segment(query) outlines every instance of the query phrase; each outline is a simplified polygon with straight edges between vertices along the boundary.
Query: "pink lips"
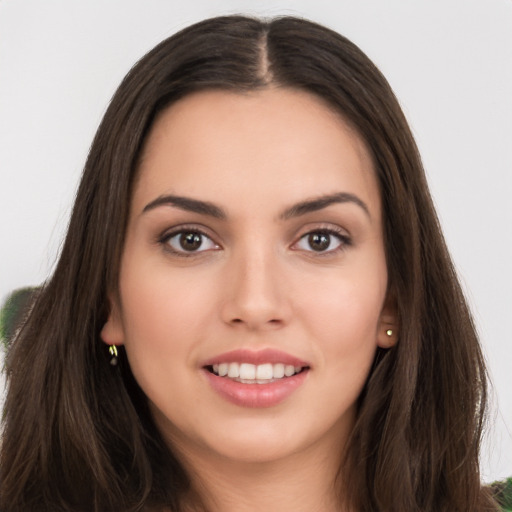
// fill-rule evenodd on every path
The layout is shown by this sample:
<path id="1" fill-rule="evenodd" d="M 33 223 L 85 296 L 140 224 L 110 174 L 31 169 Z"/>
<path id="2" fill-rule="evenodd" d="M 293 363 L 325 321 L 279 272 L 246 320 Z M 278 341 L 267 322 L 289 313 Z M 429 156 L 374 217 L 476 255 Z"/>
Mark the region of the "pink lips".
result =
<path id="1" fill-rule="evenodd" d="M 255 365 L 267 363 L 275 364 L 280 363 L 287 365 L 300 366 L 302 367 L 309 366 L 308 363 L 301 360 L 284 352 L 272 349 L 265 349 L 258 351 L 253 351 L 240 349 L 221 354 L 209 359 L 202 364 L 202 366 L 210 366 L 214 364 L 235 362 L 255 364 Z"/>
<path id="2" fill-rule="evenodd" d="M 237 350 L 222 354 L 209 359 L 202 365 L 203 373 L 211 386 L 221 397 L 238 406 L 244 407 L 261 408 L 271 407 L 277 405 L 286 399 L 304 383 L 309 372 L 309 364 L 289 354 L 272 349 L 266 349 L 259 351 Z M 221 377 L 209 371 L 207 367 L 217 364 L 230 362 L 248 363 L 256 365 L 268 363 L 275 364 L 281 363 L 287 365 L 300 366 L 304 368 L 301 372 L 292 376 L 274 380 L 266 384 L 245 384 L 227 377 Z"/>

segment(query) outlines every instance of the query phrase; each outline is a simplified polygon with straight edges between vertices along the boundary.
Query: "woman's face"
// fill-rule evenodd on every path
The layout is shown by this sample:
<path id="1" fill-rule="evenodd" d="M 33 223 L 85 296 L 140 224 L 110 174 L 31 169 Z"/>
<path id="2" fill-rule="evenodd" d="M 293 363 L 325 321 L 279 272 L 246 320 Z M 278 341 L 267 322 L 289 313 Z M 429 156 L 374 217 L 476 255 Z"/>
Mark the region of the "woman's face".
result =
<path id="1" fill-rule="evenodd" d="M 197 93 L 178 101 L 158 118 L 147 140 L 135 188 L 120 271 L 119 298 L 102 332 L 104 342 L 124 345 L 134 376 L 147 397 L 157 425 L 170 444 L 183 454 L 211 456 L 246 461 L 270 461 L 318 449 L 339 459 L 339 451 L 354 422 L 356 402 L 366 380 L 377 346 L 389 347 L 394 340 L 385 333 L 394 321 L 392 310 L 386 305 L 387 276 L 379 194 L 372 161 L 361 139 L 319 99 L 302 91 L 274 88 L 248 94 L 214 91 Z"/>

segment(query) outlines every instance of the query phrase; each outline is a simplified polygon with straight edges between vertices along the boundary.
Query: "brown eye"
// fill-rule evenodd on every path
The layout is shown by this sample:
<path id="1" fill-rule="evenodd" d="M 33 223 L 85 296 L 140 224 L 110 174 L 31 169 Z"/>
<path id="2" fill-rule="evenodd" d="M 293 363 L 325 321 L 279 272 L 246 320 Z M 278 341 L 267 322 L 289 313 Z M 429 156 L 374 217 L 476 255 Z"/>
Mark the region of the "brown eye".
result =
<path id="1" fill-rule="evenodd" d="M 341 233 L 331 230 L 320 230 L 318 231 L 312 231 L 302 236 L 295 246 L 295 248 L 307 252 L 326 253 L 330 253 L 344 248 L 345 246 L 350 245 L 350 241 L 349 237 Z"/>
<path id="2" fill-rule="evenodd" d="M 195 233 L 184 233 L 179 236 L 179 244 L 182 249 L 186 251 L 194 251 L 198 250 L 201 246 L 202 242 L 202 235 Z"/>
<path id="3" fill-rule="evenodd" d="M 213 242 L 209 237 L 202 233 L 197 231 L 181 231 L 170 235 L 164 242 L 171 248 L 173 252 L 184 254 L 185 253 L 201 252 L 218 248 L 218 245 Z"/>
<path id="4" fill-rule="evenodd" d="M 312 233 L 307 236 L 307 241 L 309 246 L 312 250 L 317 251 L 324 251 L 328 249 L 331 242 L 331 236 L 327 234 L 321 233 Z"/>

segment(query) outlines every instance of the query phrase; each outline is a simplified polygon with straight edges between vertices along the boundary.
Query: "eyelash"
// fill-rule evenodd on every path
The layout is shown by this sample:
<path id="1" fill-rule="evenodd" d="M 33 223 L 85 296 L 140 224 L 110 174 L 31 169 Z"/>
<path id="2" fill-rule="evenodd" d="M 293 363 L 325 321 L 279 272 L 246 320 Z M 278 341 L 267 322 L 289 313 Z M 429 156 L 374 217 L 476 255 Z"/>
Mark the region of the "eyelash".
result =
<path id="1" fill-rule="evenodd" d="M 214 245 L 214 249 L 221 248 L 207 233 L 196 226 L 180 226 L 180 227 L 165 233 L 158 238 L 157 242 L 164 246 L 165 250 L 179 257 L 187 258 L 196 256 L 212 249 L 207 249 L 199 251 L 176 250 L 170 245 L 169 241 L 173 238 L 179 235 L 198 235 L 202 237 L 201 246 L 206 238 Z M 292 250 L 302 250 L 294 248 L 302 241 L 313 235 L 322 235 L 335 238 L 339 241 L 339 245 L 333 249 L 325 251 L 323 250 L 317 251 L 311 248 L 308 250 L 303 250 L 304 252 L 313 254 L 320 257 L 326 257 L 335 254 L 344 250 L 348 247 L 352 245 L 352 239 L 343 231 L 331 227 L 327 228 L 322 228 L 313 229 L 303 234 L 292 246 Z M 333 241 L 329 240 L 329 246 Z"/>

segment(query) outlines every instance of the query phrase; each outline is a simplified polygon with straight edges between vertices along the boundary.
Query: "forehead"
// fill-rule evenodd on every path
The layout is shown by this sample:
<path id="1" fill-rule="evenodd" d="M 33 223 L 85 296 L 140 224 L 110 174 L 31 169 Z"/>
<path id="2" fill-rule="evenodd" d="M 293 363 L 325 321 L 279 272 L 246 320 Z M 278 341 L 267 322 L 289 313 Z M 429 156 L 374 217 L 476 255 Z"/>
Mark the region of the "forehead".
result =
<path id="1" fill-rule="evenodd" d="M 204 91 L 187 96 L 166 109 L 157 119 L 148 137 L 140 163 L 138 183 L 136 187 L 134 201 L 141 202 L 159 194 L 177 193 L 215 202 L 226 196 L 226 192 L 236 192 L 238 197 L 243 198 L 242 204 L 256 206 L 257 198 L 263 196 L 280 201 L 294 202 L 308 197 L 345 191 L 365 196 L 365 201 L 378 210 L 380 202 L 372 159 L 363 140 L 343 119 L 321 99 L 306 92 L 284 88 L 272 88 L 246 94 L 221 91 Z"/>

